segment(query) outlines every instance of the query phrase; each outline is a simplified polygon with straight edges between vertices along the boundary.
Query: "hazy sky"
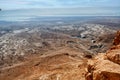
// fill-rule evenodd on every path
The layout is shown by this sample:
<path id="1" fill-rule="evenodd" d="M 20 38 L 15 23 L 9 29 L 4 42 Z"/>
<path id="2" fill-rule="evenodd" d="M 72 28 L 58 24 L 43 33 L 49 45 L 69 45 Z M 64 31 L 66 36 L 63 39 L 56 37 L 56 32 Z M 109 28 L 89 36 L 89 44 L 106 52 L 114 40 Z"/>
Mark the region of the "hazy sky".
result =
<path id="1" fill-rule="evenodd" d="M 120 13 L 120 0 L 0 0 L 0 8 L 2 8 L 4 10 L 22 9 L 38 8 L 45 8 L 49 11 L 50 9 L 47 8 L 53 8 L 51 9 L 57 8 L 55 9 L 60 8 L 57 11 L 59 12 L 60 10 L 60 13 L 64 14 L 65 11 L 66 13 L 68 9 L 68 12 L 71 12 L 71 15 L 73 11 L 75 15 L 76 14 L 77 14 L 81 12 L 81 13 L 86 14 L 97 14 L 95 15 L 99 14 L 112 15 L 119 15 Z M 54 10 L 53 11 L 54 13 Z"/>

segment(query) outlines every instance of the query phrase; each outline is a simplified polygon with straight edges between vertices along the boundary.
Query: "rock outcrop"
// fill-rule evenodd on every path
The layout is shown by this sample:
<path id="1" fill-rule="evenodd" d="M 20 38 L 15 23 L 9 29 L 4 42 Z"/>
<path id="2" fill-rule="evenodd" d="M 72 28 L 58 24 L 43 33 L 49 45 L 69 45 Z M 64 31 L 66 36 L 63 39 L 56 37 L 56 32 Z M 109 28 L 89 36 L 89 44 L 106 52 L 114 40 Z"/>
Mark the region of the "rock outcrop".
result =
<path id="1" fill-rule="evenodd" d="M 111 61 L 120 65 L 120 31 L 117 31 L 116 36 L 113 42 L 113 46 L 114 45 L 110 50 L 108 50 L 106 54 L 108 60 L 109 59 Z"/>
<path id="2" fill-rule="evenodd" d="M 111 61 L 120 65 L 120 45 L 116 45 L 118 46 L 114 46 L 111 50 L 107 51 L 106 55 L 107 59 Z"/>
<path id="3" fill-rule="evenodd" d="M 120 31 L 117 31 L 116 36 L 113 42 L 114 45 L 116 45 L 120 44 Z"/>
<path id="4" fill-rule="evenodd" d="M 118 31 L 115 38 L 113 42 L 114 46 L 109 50 L 105 53 L 107 54 L 98 54 L 93 61 L 93 64 L 88 65 L 86 76 L 86 80 L 120 80 L 120 31 Z"/>

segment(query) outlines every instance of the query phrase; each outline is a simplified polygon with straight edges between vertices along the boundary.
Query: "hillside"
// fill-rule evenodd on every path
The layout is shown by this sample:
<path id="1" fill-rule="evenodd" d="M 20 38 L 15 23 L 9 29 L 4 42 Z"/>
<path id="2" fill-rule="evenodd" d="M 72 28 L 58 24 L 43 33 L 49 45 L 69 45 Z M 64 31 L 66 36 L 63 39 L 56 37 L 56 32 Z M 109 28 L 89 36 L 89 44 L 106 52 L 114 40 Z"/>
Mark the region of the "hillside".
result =
<path id="1" fill-rule="evenodd" d="M 11 27 L 10 28 L 6 30 L 6 28 L 2 27 L 0 39 L 0 80 L 86 80 L 96 80 L 101 79 L 106 80 L 106 77 L 110 80 L 113 78 L 116 80 L 119 80 L 119 49 L 119 44 L 120 40 L 119 39 L 120 35 L 119 34 L 119 30 L 116 35 L 116 29 L 110 27 L 110 26 L 98 24 L 90 23 L 84 23 L 80 24 L 76 24 L 74 25 L 69 24 L 55 25 L 45 25 L 45 24 L 38 27 L 29 27 L 23 26 L 15 29 Z M 114 72 L 109 72 L 113 69 Z M 98 73 L 101 72 L 101 74 Z M 113 68 L 118 68 L 116 69 Z M 103 76 L 100 75 L 102 74 Z"/>
<path id="2" fill-rule="evenodd" d="M 55 50 L 50 50 L 44 53 L 44 55 L 40 56 L 37 55 L 39 54 L 29 55 L 26 59 L 26 60 L 21 63 L 15 64 L 12 65 L 7 67 L 1 68 L 0 73 L 0 80 L 75 80 L 73 79 L 78 80 L 102 80 L 119 80 L 120 78 L 120 67 L 119 63 L 120 58 L 119 55 L 120 47 L 119 43 L 118 43 L 105 53 L 99 53 L 99 54 L 92 57 L 89 55 L 84 56 L 84 53 L 83 53 L 76 49 L 74 49 L 68 46 L 65 46 L 61 48 L 59 48 Z M 119 32 L 117 32 L 117 34 L 113 42 L 114 43 L 118 42 L 119 38 Z"/>

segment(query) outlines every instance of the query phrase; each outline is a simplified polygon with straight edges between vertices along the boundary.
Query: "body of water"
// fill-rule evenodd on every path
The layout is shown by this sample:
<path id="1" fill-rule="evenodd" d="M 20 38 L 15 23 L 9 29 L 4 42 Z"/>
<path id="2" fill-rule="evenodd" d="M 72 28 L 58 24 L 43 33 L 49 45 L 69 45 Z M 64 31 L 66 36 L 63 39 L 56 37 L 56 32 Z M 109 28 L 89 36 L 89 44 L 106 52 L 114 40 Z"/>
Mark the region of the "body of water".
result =
<path id="1" fill-rule="evenodd" d="M 71 13 L 67 12 L 63 14 L 61 10 L 61 14 L 60 12 L 56 12 L 58 11 L 53 9 L 49 10 L 45 9 L 46 10 L 42 9 L 25 9 L 27 10 L 23 9 L 24 10 L 20 9 L 22 10 L 6 10 L 0 11 L 0 21 L 37 21 L 35 20 L 39 21 L 40 20 L 45 21 L 43 20 L 48 21 L 46 20 L 50 21 L 51 20 L 52 22 L 52 19 L 57 20 L 65 20 L 67 16 L 67 20 L 75 19 L 78 20 L 83 19 L 81 20 L 86 19 L 90 19 L 101 18 L 105 18 L 105 16 L 98 16 L 94 15 L 93 17 L 93 15 L 91 16 L 83 15 L 85 16 L 81 15 L 80 17 L 79 13 L 75 15 L 74 13 L 74 15 Z M 106 16 L 107 18 L 109 17 L 107 16 Z"/>
<path id="2" fill-rule="evenodd" d="M 3 11 L 0 11 L 0 21 L 28 21 L 32 18 L 39 17 L 40 15 L 40 11 L 33 10 L 35 11 L 27 10 L 7 10 Z"/>

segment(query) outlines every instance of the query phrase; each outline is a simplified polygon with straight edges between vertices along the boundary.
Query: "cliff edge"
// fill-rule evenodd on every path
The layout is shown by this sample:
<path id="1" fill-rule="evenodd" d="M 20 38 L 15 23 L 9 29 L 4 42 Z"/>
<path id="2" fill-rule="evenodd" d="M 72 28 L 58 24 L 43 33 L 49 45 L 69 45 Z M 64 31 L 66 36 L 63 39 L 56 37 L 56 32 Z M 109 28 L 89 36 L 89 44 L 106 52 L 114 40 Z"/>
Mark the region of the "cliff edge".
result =
<path id="1" fill-rule="evenodd" d="M 120 31 L 117 31 L 115 38 L 113 41 L 113 46 L 105 53 L 107 54 L 102 54 L 102 53 L 97 55 L 94 59 L 93 62 L 93 64 L 89 64 L 87 68 L 87 72 L 85 76 L 86 76 L 86 80 L 120 80 Z"/>

